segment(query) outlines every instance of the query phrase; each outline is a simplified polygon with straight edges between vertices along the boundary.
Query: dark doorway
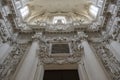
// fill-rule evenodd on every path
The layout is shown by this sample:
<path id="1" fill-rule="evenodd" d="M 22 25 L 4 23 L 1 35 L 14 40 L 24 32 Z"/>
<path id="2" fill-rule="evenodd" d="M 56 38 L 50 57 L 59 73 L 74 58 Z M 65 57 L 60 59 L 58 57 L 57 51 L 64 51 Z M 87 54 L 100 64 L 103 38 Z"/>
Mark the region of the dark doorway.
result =
<path id="1" fill-rule="evenodd" d="M 76 70 L 45 70 L 44 77 L 44 79 L 42 80 L 79 80 L 78 71 Z"/>

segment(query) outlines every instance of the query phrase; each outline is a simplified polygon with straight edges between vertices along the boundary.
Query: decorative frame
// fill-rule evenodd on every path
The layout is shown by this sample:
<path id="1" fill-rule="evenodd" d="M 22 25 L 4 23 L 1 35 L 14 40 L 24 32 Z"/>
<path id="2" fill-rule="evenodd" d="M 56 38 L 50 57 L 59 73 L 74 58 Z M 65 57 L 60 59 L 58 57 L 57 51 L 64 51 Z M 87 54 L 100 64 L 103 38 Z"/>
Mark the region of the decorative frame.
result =
<path id="1" fill-rule="evenodd" d="M 49 51 L 50 49 L 49 55 L 52 56 L 69 56 L 73 54 L 71 50 L 71 44 L 67 42 L 64 42 L 60 43 L 56 42 L 54 43 L 50 43 Z M 54 44 L 68 44 L 69 49 L 69 53 L 61 53 L 63 54 L 59 53 L 52 54 L 52 45 Z"/>

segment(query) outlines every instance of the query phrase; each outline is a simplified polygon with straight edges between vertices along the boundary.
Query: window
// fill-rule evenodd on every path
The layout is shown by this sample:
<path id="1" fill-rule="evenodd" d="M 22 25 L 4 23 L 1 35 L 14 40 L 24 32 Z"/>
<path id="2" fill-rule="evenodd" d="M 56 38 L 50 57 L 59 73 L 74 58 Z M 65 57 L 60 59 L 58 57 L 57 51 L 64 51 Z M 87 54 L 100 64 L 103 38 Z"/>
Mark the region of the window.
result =
<path id="1" fill-rule="evenodd" d="M 55 16 L 53 19 L 53 24 L 62 23 L 62 24 L 66 24 L 66 20 L 64 16 Z"/>
<path id="2" fill-rule="evenodd" d="M 98 14 L 99 8 L 93 5 L 91 5 L 89 10 L 91 15 L 96 18 L 97 14 Z"/>
<path id="3" fill-rule="evenodd" d="M 68 44 L 52 44 L 52 52 L 50 53 L 54 54 L 65 53 L 70 53 L 69 46 Z"/>
<path id="4" fill-rule="evenodd" d="M 28 6 L 26 6 L 20 9 L 21 15 L 23 19 L 29 14 L 29 10 Z"/>

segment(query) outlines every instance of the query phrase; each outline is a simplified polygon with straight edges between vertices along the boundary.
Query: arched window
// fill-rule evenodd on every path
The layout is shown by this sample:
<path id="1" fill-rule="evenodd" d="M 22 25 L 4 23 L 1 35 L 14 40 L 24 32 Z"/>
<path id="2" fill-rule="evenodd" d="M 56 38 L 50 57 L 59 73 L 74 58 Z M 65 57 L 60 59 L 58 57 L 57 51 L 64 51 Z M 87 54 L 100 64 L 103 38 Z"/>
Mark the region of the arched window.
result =
<path id="1" fill-rule="evenodd" d="M 21 15 L 23 19 L 29 14 L 29 10 L 28 6 L 26 6 L 20 9 Z"/>
<path id="2" fill-rule="evenodd" d="M 62 24 L 66 24 L 66 18 L 63 16 L 54 16 L 53 20 L 53 24 L 62 23 Z"/>
<path id="3" fill-rule="evenodd" d="M 89 11 L 92 16 L 96 18 L 99 10 L 99 8 L 93 5 L 91 5 L 89 9 Z"/>

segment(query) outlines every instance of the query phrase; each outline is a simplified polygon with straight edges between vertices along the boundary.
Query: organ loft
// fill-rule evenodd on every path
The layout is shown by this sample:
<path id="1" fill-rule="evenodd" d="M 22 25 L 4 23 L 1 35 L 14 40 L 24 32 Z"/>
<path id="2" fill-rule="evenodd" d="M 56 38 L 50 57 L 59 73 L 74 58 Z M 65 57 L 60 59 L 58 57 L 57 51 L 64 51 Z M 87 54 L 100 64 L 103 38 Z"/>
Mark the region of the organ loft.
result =
<path id="1" fill-rule="evenodd" d="M 0 0 L 0 80 L 120 80 L 120 0 Z"/>

